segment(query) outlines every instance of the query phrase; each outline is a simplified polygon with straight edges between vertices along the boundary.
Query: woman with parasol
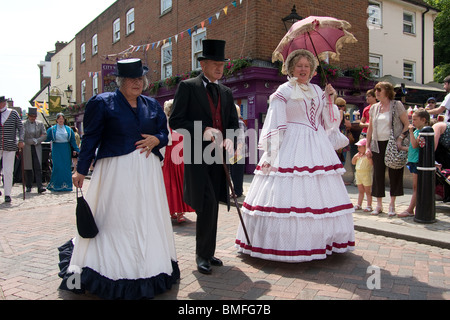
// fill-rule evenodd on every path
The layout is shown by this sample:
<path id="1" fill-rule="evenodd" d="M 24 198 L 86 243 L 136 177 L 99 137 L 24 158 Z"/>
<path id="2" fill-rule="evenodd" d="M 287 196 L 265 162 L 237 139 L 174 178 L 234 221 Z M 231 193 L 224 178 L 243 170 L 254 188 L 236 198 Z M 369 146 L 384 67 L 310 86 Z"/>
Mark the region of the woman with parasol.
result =
<path id="1" fill-rule="evenodd" d="M 247 241 L 241 224 L 238 229 L 236 243 L 239 252 L 264 259 L 289 262 L 298 262 L 322 259 L 334 252 L 344 252 L 354 249 L 353 207 L 341 176 L 345 171 L 326 133 L 326 129 L 339 125 L 335 115 L 339 115 L 337 106 L 331 103 L 337 93 L 329 83 L 323 92 L 319 86 L 309 83 L 317 67 L 315 56 L 310 51 L 299 49 L 291 52 L 285 60 L 283 67 L 284 73 L 288 75 L 288 82 L 282 84 L 270 98 L 270 105 L 260 137 L 259 146 L 264 152 L 255 171 L 255 175 L 243 205 L 243 219 L 248 232 L 251 245 Z"/>

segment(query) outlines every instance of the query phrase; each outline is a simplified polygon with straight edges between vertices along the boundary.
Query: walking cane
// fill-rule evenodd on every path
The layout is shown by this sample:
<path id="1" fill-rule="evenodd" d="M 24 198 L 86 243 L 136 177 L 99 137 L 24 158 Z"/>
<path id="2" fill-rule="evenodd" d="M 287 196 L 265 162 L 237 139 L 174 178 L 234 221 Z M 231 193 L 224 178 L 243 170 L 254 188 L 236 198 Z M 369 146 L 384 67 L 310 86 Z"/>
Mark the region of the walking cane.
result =
<path id="1" fill-rule="evenodd" d="M 243 219 L 239 206 L 237 199 L 231 179 L 228 167 L 226 163 L 223 158 L 223 154 L 221 150 L 222 162 L 224 170 L 227 181 L 227 182 L 231 190 L 232 196 L 234 200 L 234 203 L 237 209 L 239 218 L 249 246 L 251 246 L 251 244 Z M 215 141 L 216 141 L 216 137 L 217 136 L 213 135 Z"/>
<path id="2" fill-rule="evenodd" d="M 23 200 L 25 200 L 25 186 L 26 180 L 25 182 L 24 165 L 24 149 L 22 148 L 20 152 L 21 154 L 21 170 L 22 178 Z"/>

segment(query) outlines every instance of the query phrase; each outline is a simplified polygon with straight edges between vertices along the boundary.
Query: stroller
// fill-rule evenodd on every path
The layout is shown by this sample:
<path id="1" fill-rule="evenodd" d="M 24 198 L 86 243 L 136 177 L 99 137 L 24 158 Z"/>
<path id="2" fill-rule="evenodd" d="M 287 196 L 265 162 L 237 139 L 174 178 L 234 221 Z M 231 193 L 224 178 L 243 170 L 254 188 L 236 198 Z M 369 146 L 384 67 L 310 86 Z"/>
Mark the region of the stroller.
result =
<path id="1" fill-rule="evenodd" d="M 436 168 L 436 195 L 437 195 L 441 196 L 443 200 L 441 201 L 446 202 L 450 202 L 450 171 L 449 169 L 445 169 L 441 170 L 438 168 Z"/>

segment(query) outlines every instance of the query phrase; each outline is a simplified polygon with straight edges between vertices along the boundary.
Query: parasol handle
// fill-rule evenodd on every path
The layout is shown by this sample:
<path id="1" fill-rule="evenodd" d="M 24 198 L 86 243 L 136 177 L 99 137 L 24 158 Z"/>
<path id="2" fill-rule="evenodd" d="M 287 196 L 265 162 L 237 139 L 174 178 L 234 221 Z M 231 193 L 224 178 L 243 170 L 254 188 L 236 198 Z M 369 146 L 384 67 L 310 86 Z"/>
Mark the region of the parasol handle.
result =
<path id="1" fill-rule="evenodd" d="M 322 67 L 321 62 L 318 56 L 316 49 L 309 32 L 307 32 L 308 36 L 310 40 L 315 54 L 319 63 L 322 75 L 325 80 L 325 85 L 329 84 L 328 83 L 326 75 L 324 70 Z M 329 95 L 328 97 L 329 101 L 330 109 L 329 107 L 330 117 L 333 122 L 337 120 L 335 117 L 334 112 L 332 106 L 331 96 Z"/>
<path id="2" fill-rule="evenodd" d="M 309 31 L 307 33 L 310 40 L 315 54 L 319 63 L 322 75 L 325 80 L 325 85 L 328 84 L 327 78 L 323 68 L 322 69 L 322 65 L 317 53 L 315 46 L 313 42 L 310 34 Z"/>

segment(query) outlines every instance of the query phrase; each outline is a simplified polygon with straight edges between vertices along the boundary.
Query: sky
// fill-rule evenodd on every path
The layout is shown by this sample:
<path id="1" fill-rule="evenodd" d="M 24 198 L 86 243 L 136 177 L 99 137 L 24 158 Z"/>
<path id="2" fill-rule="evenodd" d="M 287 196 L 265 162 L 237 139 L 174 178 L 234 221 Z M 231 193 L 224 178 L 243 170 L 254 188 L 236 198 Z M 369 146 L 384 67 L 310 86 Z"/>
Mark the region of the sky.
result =
<path id="1" fill-rule="evenodd" d="M 30 106 L 29 102 L 40 89 L 40 71 L 38 65 L 40 61 L 44 61 L 48 51 L 55 50 L 56 41 L 69 42 L 75 37 L 75 35 L 117 0 L 79 0 L 75 1 L 61 0 L 18 0 L 8 1 L 2 0 L 0 4 L 1 19 L 0 30 L 0 95 L 14 100 L 14 105 L 26 110 Z"/>

